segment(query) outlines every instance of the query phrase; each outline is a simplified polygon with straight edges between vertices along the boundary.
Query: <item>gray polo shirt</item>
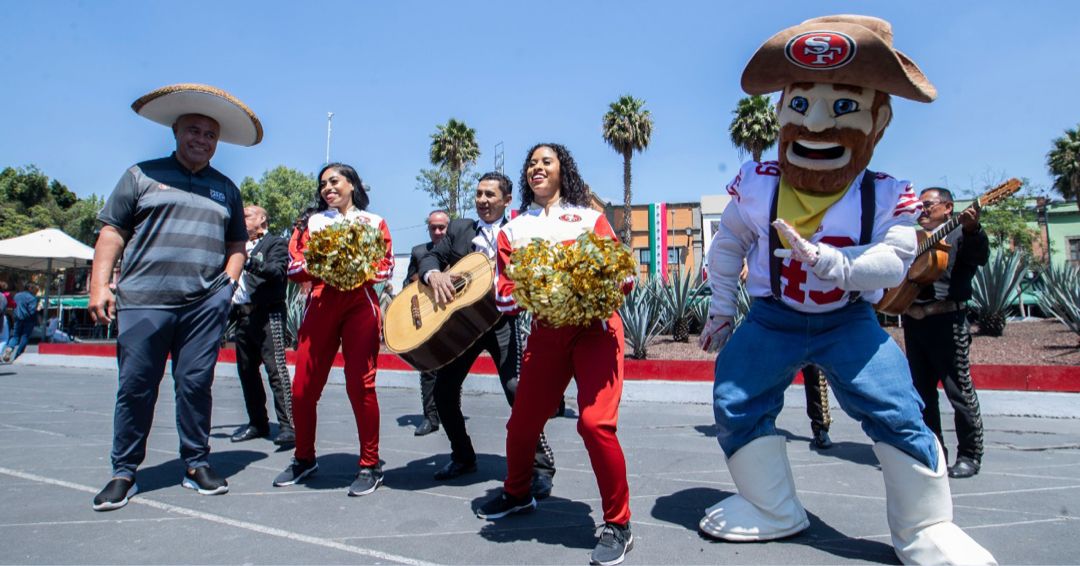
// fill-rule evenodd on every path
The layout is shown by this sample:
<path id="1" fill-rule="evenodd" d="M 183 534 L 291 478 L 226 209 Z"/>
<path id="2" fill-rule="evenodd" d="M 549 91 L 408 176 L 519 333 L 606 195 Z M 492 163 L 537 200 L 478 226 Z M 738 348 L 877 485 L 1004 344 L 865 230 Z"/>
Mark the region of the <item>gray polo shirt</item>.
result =
<path id="1" fill-rule="evenodd" d="M 245 242 L 247 235 L 240 193 L 234 183 L 209 165 L 193 174 L 174 156 L 139 163 L 125 172 L 98 216 L 99 221 L 130 233 L 123 255 L 117 295 L 118 309 L 143 308 L 177 308 L 197 302 L 231 283 L 224 269 L 226 261 L 226 242 Z"/>

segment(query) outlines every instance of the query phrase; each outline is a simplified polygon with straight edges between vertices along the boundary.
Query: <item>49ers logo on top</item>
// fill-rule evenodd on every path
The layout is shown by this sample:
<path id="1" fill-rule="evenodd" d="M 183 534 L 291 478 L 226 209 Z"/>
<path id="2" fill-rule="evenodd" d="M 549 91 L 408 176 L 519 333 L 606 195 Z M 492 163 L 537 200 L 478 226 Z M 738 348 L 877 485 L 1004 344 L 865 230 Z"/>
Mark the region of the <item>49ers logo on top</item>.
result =
<path id="1" fill-rule="evenodd" d="M 852 60 L 856 52 L 856 43 L 851 37 L 843 33 L 827 31 L 816 31 L 800 34 L 789 40 L 785 48 L 785 55 L 794 64 L 805 69 L 818 70 L 831 70 L 844 66 Z"/>
<path id="2" fill-rule="evenodd" d="M 582 219 L 580 215 L 574 214 L 564 214 L 558 217 L 561 221 L 569 222 L 580 222 Z"/>

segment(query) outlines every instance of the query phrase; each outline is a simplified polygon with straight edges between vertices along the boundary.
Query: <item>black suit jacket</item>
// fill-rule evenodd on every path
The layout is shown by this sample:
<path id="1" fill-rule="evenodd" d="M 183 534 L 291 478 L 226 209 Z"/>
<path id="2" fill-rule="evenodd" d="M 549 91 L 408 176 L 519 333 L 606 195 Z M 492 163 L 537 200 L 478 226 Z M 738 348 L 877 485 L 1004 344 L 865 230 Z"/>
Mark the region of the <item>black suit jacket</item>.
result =
<path id="1" fill-rule="evenodd" d="M 472 240 L 477 236 L 479 224 L 477 220 L 469 219 L 455 219 L 449 224 L 446 236 L 420 259 L 419 268 L 419 274 L 424 274 L 431 270 L 444 270 L 458 261 L 463 257 L 473 251 Z"/>
<path id="2" fill-rule="evenodd" d="M 251 303 L 256 306 L 275 306 L 284 303 L 286 292 L 286 274 L 289 261 L 288 244 L 285 239 L 268 233 L 260 241 L 250 252 L 245 263 L 242 275 L 249 293 Z"/>
<path id="3" fill-rule="evenodd" d="M 428 241 L 427 243 L 414 246 L 411 251 L 411 256 L 405 279 L 405 285 L 406 285 L 413 281 L 414 276 L 422 273 L 419 269 L 421 259 L 427 252 L 431 250 L 434 244 Z"/>

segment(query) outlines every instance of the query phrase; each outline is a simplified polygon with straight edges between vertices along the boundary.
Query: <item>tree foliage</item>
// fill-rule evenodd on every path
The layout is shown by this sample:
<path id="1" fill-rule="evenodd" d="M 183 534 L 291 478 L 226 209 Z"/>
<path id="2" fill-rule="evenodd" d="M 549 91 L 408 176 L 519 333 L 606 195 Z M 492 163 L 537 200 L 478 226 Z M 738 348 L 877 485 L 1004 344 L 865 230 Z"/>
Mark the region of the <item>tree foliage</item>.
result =
<path id="1" fill-rule="evenodd" d="M 429 156 L 431 164 L 439 167 L 435 171 L 444 170 L 450 174 L 451 181 L 448 185 L 436 184 L 431 185 L 446 192 L 445 201 L 452 217 L 458 217 L 469 207 L 459 208 L 462 198 L 462 179 L 467 168 L 479 159 L 480 151 L 476 139 L 476 131 L 468 126 L 465 122 L 450 118 L 445 125 L 437 125 L 437 132 L 431 135 L 432 139 Z M 426 175 L 422 169 L 418 182 Z"/>
<path id="2" fill-rule="evenodd" d="M 632 189 L 631 161 L 633 152 L 642 153 L 649 146 L 653 129 L 653 120 L 649 110 L 644 109 L 645 101 L 625 94 L 609 105 L 609 110 L 603 115 L 602 132 L 604 141 L 615 151 L 623 157 L 624 211 L 624 224 L 621 239 L 627 245 L 631 245 L 632 227 L 631 217 Z"/>
<path id="3" fill-rule="evenodd" d="M 90 246 L 95 243 L 96 216 L 104 204 L 104 200 L 96 195 L 81 199 L 65 185 L 56 179 L 51 180 L 34 165 L 16 168 L 7 167 L 0 171 L 0 239 L 15 237 L 46 228 L 58 228 Z"/>
<path id="4" fill-rule="evenodd" d="M 1034 245 L 1039 236 L 1038 231 L 1030 228 L 1029 223 L 1035 222 L 1035 212 L 1026 206 L 1024 197 L 1012 196 L 995 205 L 983 209 L 980 214 L 980 223 L 988 236 L 992 247 L 1005 252 L 1020 252 L 1028 258 L 1035 260 Z"/>
<path id="5" fill-rule="evenodd" d="M 1080 209 L 1080 125 L 1077 128 L 1065 131 L 1064 135 L 1053 140 L 1054 148 L 1047 154 L 1047 164 L 1050 172 L 1054 179 L 1053 187 L 1066 199 L 1075 199 L 1078 209 Z"/>
<path id="6" fill-rule="evenodd" d="M 741 154 L 749 153 L 754 161 L 759 162 L 763 152 L 771 147 L 776 143 L 780 129 L 775 107 L 767 95 L 753 95 L 739 100 L 737 107 L 733 112 L 735 116 L 729 127 L 731 141 Z"/>
<path id="7" fill-rule="evenodd" d="M 455 190 L 456 182 L 455 174 L 445 167 L 441 167 L 429 169 L 421 169 L 416 178 L 416 189 L 428 193 L 434 208 L 447 210 L 452 218 L 459 218 L 472 207 L 472 193 L 468 188 L 477 185 L 480 175 L 466 165 L 461 174 L 463 190 Z"/>
<path id="8" fill-rule="evenodd" d="M 245 177 L 240 186 L 241 196 L 245 205 L 258 205 L 267 210 L 269 221 L 269 231 L 274 234 L 287 236 L 294 222 L 301 212 L 313 204 L 316 185 L 314 174 L 302 172 L 280 165 L 272 169 L 265 171 L 257 183 L 252 177 Z"/>

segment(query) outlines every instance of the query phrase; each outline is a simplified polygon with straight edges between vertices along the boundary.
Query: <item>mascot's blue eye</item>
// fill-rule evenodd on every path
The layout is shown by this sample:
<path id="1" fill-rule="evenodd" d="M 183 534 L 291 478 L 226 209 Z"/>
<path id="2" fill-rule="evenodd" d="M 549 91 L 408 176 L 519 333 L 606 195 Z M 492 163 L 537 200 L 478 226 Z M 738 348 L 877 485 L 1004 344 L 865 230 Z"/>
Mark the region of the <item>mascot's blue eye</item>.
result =
<path id="1" fill-rule="evenodd" d="M 850 99 L 839 99 L 834 102 L 833 108 L 834 115 L 838 117 L 842 115 L 854 112 L 859 110 L 859 103 Z"/>
<path id="2" fill-rule="evenodd" d="M 808 103 L 807 99 L 801 96 L 796 96 L 791 99 L 789 106 L 792 110 L 804 115 L 808 108 Z"/>

